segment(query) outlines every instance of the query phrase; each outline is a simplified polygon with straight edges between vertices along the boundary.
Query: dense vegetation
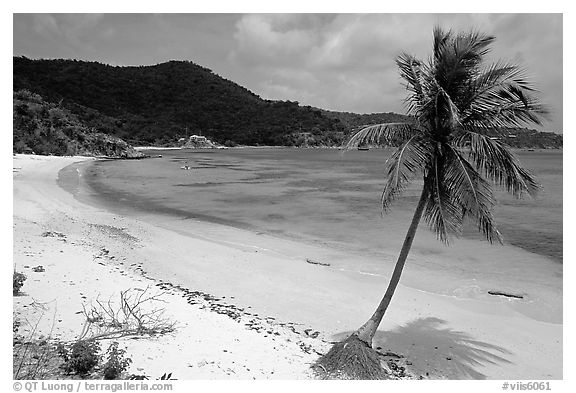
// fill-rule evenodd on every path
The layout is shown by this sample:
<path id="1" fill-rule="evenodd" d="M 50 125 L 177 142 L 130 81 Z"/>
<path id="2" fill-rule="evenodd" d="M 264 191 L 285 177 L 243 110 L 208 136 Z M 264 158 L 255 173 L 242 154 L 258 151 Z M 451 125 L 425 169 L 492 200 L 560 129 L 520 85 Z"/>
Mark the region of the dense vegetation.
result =
<path id="1" fill-rule="evenodd" d="M 66 60 L 31 60 L 21 57 L 14 57 L 14 90 L 25 89 L 38 93 L 51 102 L 60 102 L 90 126 L 101 132 L 113 134 L 133 144 L 161 144 L 170 143 L 187 134 L 202 134 L 217 142 L 223 143 L 229 140 L 239 144 L 292 145 L 302 136 L 309 139 L 311 144 L 331 144 L 340 143 L 344 135 L 345 128 L 338 120 L 324 116 L 319 109 L 299 106 L 297 102 L 264 100 L 248 90 L 216 75 L 210 70 L 190 62 L 175 61 L 147 67 L 115 67 L 93 62 Z M 96 115 L 95 110 L 104 116 Z"/>
<path id="2" fill-rule="evenodd" d="M 348 112 L 341 112 L 322 110 L 322 112 L 325 116 L 339 120 L 348 130 L 355 129 L 363 126 L 375 124 L 399 122 L 409 122 L 411 118 L 408 116 L 391 112 L 385 113 L 360 114 Z"/>
<path id="3" fill-rule="evenodd" d="M 13 93 L 13 151 L 20 153 L 32 153 L 46 155 L 76 155 L 103 156 L 121 158 L 136 158 L 143 156 L 125 142 L 116 137 L 91 130 L 71 112 L 56 104 L 45 102 L 40 95 L 24 90 Z"/>
<path id="4" fill-rule="evenodd" d="M 503 132 L 492 131 L 492 135 L 499 138 L 503 143 L 513 148 L 526 148 L 549 149 L 561 149 L 563 146 L 563 139 L 562 135 L 549 132 L 539 132 L 535 130 L 526 128 L 510 128 Z"/>
<path id="5" fill-rule="evenodd" d="M 23 57 L 14 57 L 14 91 L 25 89 L 41 95 L 46 101 L 57 104 L 60 108 L 69 110 L 86 127 L 102 133 L 116 136 L 134 145 L 174 145 L 179 138 L 194 134 L 201 134 L 216 142 L 230 146 L 238 144 L 249 145 L 326 146 L 340 145 L 351 131 L 362 125 L 394 121 L 406 121 L 407 116 L 391 113 L 361 114 L 327 111 L 308 106 L 300 106 L 298 102 L 265 100 L 245 88 L 214 74 L 211 70 L 188 61 L 172 61 L 152 66 L 119 67 L 93 62 L 70 60 L 33 60 Z M 561 146 L 561 136 L 555 136 Z"/>

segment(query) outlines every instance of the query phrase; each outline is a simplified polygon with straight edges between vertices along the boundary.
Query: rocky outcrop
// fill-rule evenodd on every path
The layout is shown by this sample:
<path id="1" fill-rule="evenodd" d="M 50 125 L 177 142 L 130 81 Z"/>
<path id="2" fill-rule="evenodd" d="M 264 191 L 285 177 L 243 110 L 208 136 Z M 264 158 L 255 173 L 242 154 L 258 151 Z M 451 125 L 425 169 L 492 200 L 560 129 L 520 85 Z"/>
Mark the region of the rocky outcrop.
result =
<path id="1" fill-rule="evenodd" d="M 221 146 L 203 136 L 193 135 L 187 138 L 182 138 L 179 140 L 180 146 L 184 148 L 205 149 L 213 149 L 218 148 Z"/>
<path id="2" fill-rule="evenodd" d="M 148 157 L 144 154 L 137 151 L 130 145 L 124 141 L 122 139 L 101 133 L 92 133 L 87 136 L 87 141 L 86 145 L 80 148 L 80 155 L 103 156 L 113 158 L 136 159 Z"/>

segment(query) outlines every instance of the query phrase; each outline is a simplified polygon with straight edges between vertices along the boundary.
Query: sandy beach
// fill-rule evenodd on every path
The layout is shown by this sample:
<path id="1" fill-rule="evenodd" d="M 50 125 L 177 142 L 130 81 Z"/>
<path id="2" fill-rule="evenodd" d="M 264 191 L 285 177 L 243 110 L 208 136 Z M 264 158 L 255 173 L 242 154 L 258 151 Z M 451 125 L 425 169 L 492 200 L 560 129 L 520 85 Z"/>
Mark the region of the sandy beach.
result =
<path id="1" fill-rule="evenodd" d="M 141 219 L 114 214 L 103 209 L 81 203 L 57 185 L 58 172 L 68 165 L 88 158 L 15 155 L 14 160 L 14 267 L 27 275 L 22 296 L 14 297 L 14 314 L 30 323 L 21 330 L 31 329 L 39 321 L 35 334 L 66 341 L 78 338 L 84 323 L 83 306 L 97 299 L 109 299 L 130 288 L 146 289 L 162 295 L 165 315 L 176 323 L 175 331 L 150 338 L 122 338 L 118 340 L 132 358 L 131 373 L 158 376 L 170 371 L 177 379 L 310 379 L 309 365 L 334 342 L 343 338 L 369 317 L 386 286 L 381 277 L 307 263 L 303 256 L 325 255 L 326 251 L 311 246 L 213 223 L 189 220 L 182 231 L 175 232 L 156 217 Z M 562 324 L 537 320 L 517 311 L 523 308 L 518 299 L 499 298 L 487 299 L 460 298 L 421 291 L 401 284 L 375 339 L 375 347 L 401 355 L 409 376 L 430 379 L 562 379 Z M 439 287 L 443 286 L 442 277 L 434 277 Z M 41 264 L 43 272 L 32 271 Z"/>
<path id="2" fill-rule="evenodd" d="M 201 295 L 194 296 L 194 304 L 190 304 L 185 292 L 168 285 L 159 287 L 160 282 L 147 277 L 140 268 L 145 247 L 170 247 L 166 240 L 174 235 L 160 231 L 149 232 L 149 228 L 132 221 L 80 204 L 56 184 L 57 172 L 68 164 L 87 158 L 62 158 L 18 155 L 14 159 L 14 262 L 16 270 L 25 273 L 28 278 L 22 290 L 23 296 L 14 297 L 14 313 L 23 322 L 19 332 L 26 337 L 37 324 L 35 336 L 67 341 L 76 339 L 82 330 L 85 319 L 79 312 L 98 298 L 105 301 L 118 299 L 121 290 L 150 288 L 150 292 L 163 293 L 161 306 L 165 309 L 165 316 L 176 323 L 175 332 L 151 338 L 133 339 L 129 338 L 117 339 L 133 360 L 129 373 L 143 374 L 156 378 L 168 372 L 178 379 L 292 379 L 309 378 L 308 367 L 318 355 L 305 345 L 321 348 L 323 343 L 293 332 L 288 324 L 281 326 L 273 321 L 247 314 L 232 319 L 228 302 Z M 32 267 L 43 266 L 44 272 L 33 272 Z M 143 244 L 160 235 L 154 245 Z M 177 249 L 171 249 L 171 253 L 179 254 Z"/>

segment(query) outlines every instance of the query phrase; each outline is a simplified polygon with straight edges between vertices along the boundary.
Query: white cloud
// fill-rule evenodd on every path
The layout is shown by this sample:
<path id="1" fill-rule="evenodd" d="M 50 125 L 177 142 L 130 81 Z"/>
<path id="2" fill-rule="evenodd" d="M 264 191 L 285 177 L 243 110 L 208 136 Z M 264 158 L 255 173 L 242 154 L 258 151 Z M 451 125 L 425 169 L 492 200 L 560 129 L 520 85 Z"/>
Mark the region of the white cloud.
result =
<path id="1" fill-rule="evenodd" d="M 252 69 L 252 81 L 248 87 L 267 98 L 296 100 L 305 105 L 319 106 L 331 109 L 361 112 L 402 111 L 405 93 L 397 73 L 395 59 L 403 50 L 426 60 L 431 48 L 433 26 L 437 25 L 457 31 L 467 31 L 472 28 L 497 36 L 493 58 L 518 59 L 537 77 L 538 84 L 549 89 L 562 85 L 559 52 L 562 30 L 552 26 L 558 22 L 558 16 L 502 14 L 353 14 L 329 15 L 242 15 L 236 24 L 234 54 L 229 58 L 234 66 Z M 542 91 L 545 97 L 561 110 L 562 94 Z"/>
<path id="2" fill-rule="evenodd" d="M 430 55 L 434 24 L 458 31 L 466 31 L 472 28 L 497 36 L 492 57 L 519 61 L 524 65 L 542 92 L 542 99 L 552 107 L 554 114 L 551 129 L 560 130 L 562 126 L 562 16 L 551 14 L 264 14 L 245 15 L 225 14 L 116 14 L 112 15 L 32 14 L 15 14 L 14 35 L 15 54 L 49 57 L 67 57 L 100 61 L 117 64 L 154 64 L 171 59 L 187 59 L 210 68 L 221 75 L 242 85 L 265 98 L 298 101 L 302 104 L 338 110 L 359 112 L 402 111 L 405 92 L 400 83 L 395 59 L 403 50 L 424 59 Z"/>
<path id="3" fill-rule="evenodd" d="M 52 15 L 48 14 L 39 14 L 34 16 L 34 22 L 33 27 L 36 32 L 41 35 L 46 34 L 57 36 L 61 34 L 61 32 L 55 19 Z"/>
<path id="4" fill-rule="evenodd" d="M 301 58 L 314 44 L 316 38 L 313 32 L 296 27 L 285 29 L 285 27 L 290 21 L 290 16 L 280 15 L 259 15 L 247 15 L 242 17 L 236 24 L 237 29 L 233 37 L 237 40 L 238 48 L 234 55 L 245 63 L 250 63 L 254 61 L 280 64 L 287 59 Z"/>
<path id="5" fill-rule="evenodd" d="M 79 46 L 89 43 L 85 38 L 90 38 L 94 34 L 99 35 L 99 31 L 95 29 L 98 25 L 104 16 L 103 14 L 36 14 L 34 17 L 34 24 L 33 28 L 41 35 L 47 34 L 54 39 L 64 40 L 68 44 L 74 46 Z M 110 34 L 110 31 L 104 33 Z"/>

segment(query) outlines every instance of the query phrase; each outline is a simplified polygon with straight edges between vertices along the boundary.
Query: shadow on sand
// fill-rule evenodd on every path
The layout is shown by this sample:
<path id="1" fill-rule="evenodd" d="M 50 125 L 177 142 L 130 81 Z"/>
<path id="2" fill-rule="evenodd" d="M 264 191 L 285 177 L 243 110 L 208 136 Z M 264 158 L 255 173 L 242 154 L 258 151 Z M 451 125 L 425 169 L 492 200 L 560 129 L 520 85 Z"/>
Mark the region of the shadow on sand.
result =
<path id="1" fill-rule="evenodd" d="M 419 376 L 432 379 L 487 379 L 479 370 L 486 364 L 512 363 L 504 357 L 512 353 L 504 348 L 491 344 L 473 339 L 469 334 L 451 329 L 444 326 L 447 322 L 438 318 L 429 317 L 415 320 L 389 331 L 378 331 L 373 341 L 373 347 L 382 351 L 388 351 L 405 356 L 410 372 Z M 337 334 L 333 337 L 338 341 L 345 339 L 351 332 Z"/>

